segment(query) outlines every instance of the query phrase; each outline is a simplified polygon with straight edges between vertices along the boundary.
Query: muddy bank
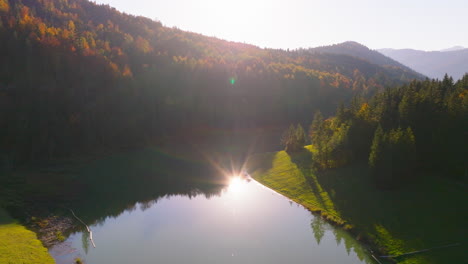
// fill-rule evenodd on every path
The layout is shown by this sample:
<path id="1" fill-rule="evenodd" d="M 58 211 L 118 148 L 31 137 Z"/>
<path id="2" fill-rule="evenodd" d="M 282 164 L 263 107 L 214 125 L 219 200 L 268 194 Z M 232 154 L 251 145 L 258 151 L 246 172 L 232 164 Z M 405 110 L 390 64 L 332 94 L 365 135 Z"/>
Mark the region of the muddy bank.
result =
<path id="1" fill-rule="evenodd" d="M 69 217 L 53 215 L 48 215 L 50 216 L 40 218 L 36 217 L 32 217 L 24 224 L 29 228 L 34 231 L 37 235 L 39 240 L 42 242 L 45 247 L 49 248 L 59 243 L 63 242 L 66 238 L 77 226 L 77 225 L 73 219 Z"/>

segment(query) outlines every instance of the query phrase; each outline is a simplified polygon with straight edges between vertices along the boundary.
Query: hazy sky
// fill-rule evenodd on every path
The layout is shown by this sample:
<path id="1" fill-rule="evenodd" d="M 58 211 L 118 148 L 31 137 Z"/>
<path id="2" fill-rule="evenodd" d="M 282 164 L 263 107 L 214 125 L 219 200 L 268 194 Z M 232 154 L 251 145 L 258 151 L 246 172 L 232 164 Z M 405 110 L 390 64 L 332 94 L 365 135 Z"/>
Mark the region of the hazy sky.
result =
<path id="1" fill-rule="evenodd" d="M 96 3 L 105 3 L 124 12 L 159 20 L 166 26 L 175 26 L 181 29 L 229 40 L 250 43 L 261 47 L 282 48 L 314 47 L 352 40 L 359 42 L 373 49 L 382 48 L 410 48 L 426 50 L 438 50 L 458 45 L 468 47 L 468 0 L 462 0 L 229 0 L 97 0 Z"/>

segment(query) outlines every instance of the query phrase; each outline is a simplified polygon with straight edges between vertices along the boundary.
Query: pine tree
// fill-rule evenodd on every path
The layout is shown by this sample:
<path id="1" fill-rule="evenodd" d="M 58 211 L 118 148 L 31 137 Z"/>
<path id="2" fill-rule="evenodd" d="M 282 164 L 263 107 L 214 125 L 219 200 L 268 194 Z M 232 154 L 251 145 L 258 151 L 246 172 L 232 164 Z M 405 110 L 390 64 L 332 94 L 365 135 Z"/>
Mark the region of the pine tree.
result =
<path id="1" fill-rule="evenodd" d="M 338 122 L 343 122 L 345 119 L 345 108 L 343 102 L 341 102 L 338 107 L 336 113 L 336 117 Z"/>
<path id="2" fill-rule="evenodd" d="M 304 130 L 301 124 L 298 124 L 295 132 L 296 138 L 296 142 L 297 146 L 296 146 L 298 150 L 302 149 L 306 143 L 306 135 Z"/>
<path id="3" fill-rule="evenodd" d="M 374 136 L 371 147 L 371 149 L 369 157 L 369 164 L 371 168 L 371 169 L 375 170 L 379 168 L 382 164 L 382 156 L 384 140 L 384 135 L 382 127 L 379 125 L 376 130 Z"/>
<path id="4" fill-rule="evenodd" d="M 285 148 L 286 152 L 296 152 L 302 150 L 306 142 L 306 135 L 304 129 L 299 123 L 296 128 L 295 126 L 291 124 L 289 128 L 284 132 L 282 136 L 281 143 Z"/>
<path id="5" fill-rule="evenodd" d="M 293 138 L 295 134 L 295 129 L 294 125 L 291 124 L 288 129 L 284 131 L 282 136 L 281 139 L 281 145 L 283 145 L 284 146 L 286 151 L 291 151 L 291 150 L 293 143 Z"/>
<path id="6" fill-rule="evenodd" d="M 322 113 L 319 111 L 317 111 L 314 116 L 313 122 L 312 123 L 310 127 L 310 138 L 313 144 L 317 145 L 322 137 L 323 133 L 323 124 L 324 122 Z"/>
<path id="7" fill-rule="evenodd" d="M 329 163 L 328 161 L 330 157 L 331 148 L 329 144 L 328 127 L 327 123 L 324 120 L 322 115 L 319 110 L 315 115 L 312 123 L 310 129 L 310 137 L 313 145 L 316 147 L 317 151 L 314 156 L 314 160 L 316 164 L 320 167 L 324 169 L 329 167 Z"/>

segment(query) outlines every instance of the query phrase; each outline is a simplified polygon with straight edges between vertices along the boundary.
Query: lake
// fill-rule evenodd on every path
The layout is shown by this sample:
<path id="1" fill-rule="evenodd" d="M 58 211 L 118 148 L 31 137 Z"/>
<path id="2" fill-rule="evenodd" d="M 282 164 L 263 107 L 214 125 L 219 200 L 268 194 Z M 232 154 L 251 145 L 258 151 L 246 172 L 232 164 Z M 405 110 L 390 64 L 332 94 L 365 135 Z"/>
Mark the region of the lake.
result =
<path id="1" fill-rule="evenodd" d="M 146 263 L 308 263 L 374 263 L 369 254 L 360 244 L 345 231 L 330 225 L 320 218 L 313 215 L 306 209 L 256 182 L 245 177 L 230 176 L 225 183 L 211 189 L 203 190 L 196 186 L 184 185 L 184 191 L 175 191 L 171 189 L 165 194 L 160 185 L 149 181 L 144 185 L 144 190 L 159 189 L 154 199 L 143 198 L 139 201 L 127 203 L 125 210 L 112 210 L 112 205 L 101 202 L 94 205 L 88 201 L 85 209 L 77 205 L 76 214 L 89 224 L 97 247 L 93 248 L 85 228 L 71 233 L 66 241 L 49 249 L 58 264 L 72 263 L 76 256 L 90 264 L 113 263 L 111 264 Z M 103 200 L 122 200 L 118 193 L 112 198 L 112 192 L 107 193 L 103 187 Z M 93 212 L 100 212 L 99 216 L 92 216 Z"/>

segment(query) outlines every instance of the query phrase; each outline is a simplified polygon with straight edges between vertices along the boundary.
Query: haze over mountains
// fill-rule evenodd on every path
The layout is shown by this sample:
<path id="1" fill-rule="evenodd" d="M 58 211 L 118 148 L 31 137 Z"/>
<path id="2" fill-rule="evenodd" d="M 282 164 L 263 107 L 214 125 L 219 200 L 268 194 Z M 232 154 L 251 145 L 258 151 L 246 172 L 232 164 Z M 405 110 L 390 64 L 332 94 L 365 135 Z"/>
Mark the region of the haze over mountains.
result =
<path id="1" fill-rule="evenodd" d="M 453 51 L 462 50 L 466 48 L 462 46 L 461 46 L 453 46 L 453 47 L 440 50 L 442 52 Z"/>
<path id="2" fill-rule="evenodd" d="M 379 49 L 378 51 L 383 54 L 431 78 L 442 79 L 446 73 L 451 76 L 456 80 L 460 79 L 464 74 L 468 72 L 468 49 L 460 46 L 456 46 L 451 48 L 438 51 L 426 51 L 410 49 Z"/>

